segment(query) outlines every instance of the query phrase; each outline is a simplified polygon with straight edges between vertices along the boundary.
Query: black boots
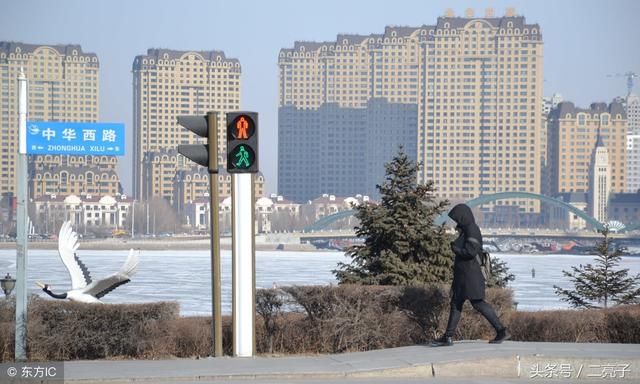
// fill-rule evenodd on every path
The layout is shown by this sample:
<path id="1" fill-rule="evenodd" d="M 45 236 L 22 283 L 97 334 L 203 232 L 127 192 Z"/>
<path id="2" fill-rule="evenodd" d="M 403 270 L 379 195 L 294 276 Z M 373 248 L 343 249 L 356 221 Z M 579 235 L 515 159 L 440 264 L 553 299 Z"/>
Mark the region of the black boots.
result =
<path id="1" fill-rule="evenodd" d="M 452 346 L 453 344 L 452 337 L 445 334 L 439 338 L 433 341 L 432 341 L 431 345 L 434 346 Z"/>
<path id="2" fill-rule="evenodd" d="M 496 336 L 493 340 L 489 341 L 489 343 L 496 344 L 502 343 L 503 341 L 511 339 L 511 335 L 508 333 L 506 328 L 504 328 L 498 331 Z"/>
<path id="3" fill-rule="evenodd" d="M 499 344 L 506 340 L 509 340 L 511 337 L 506 328 L 497 331 L 497 334 L 494 339 L 490 340 L 489 343 L 494 344 Z M 431 342 L 431 346 L 437 347 L 442 346 L 452 346 L 453 344 L 452 337 L 445 334 L 439 338 Z"/>

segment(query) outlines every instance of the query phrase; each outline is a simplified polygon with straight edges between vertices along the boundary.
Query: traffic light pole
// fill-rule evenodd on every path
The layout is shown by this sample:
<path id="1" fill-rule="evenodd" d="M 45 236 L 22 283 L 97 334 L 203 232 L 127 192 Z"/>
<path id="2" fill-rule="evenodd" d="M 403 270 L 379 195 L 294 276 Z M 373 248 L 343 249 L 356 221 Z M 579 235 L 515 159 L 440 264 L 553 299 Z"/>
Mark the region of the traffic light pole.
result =
<path id="1" fill-rule="evenodd" d="M 219 219 L 218 186 L 218 116 L 216 112 L 208 112 L 206 116 L 178 116 L 177 120 L 178 124 L 201 137 L 207 137 L 209 142 L 205 145 L 201 144 L 192 144 L 178 145 L 177 149 L 179 153 L 197 164 L 208 168 L 209 179 L 211 246 L 211 265 L 212 319 L 213 357 L 223 357 L 222 342 L 222 325 L 221 267 L 221 262 L 219 240 Z"/>
<path id="2" fill-rule="evenodd" d="M 233 291 L 232 295 L 233 307 L 233 355 L 240 357 L 250 357 L 255 355 L 255 224 L 255 206 L 253 180 L 253 173 L 238 173 L 232 175 L 232 281 Z"/>
<path id="3" fill-rule="evenodd" d="M 210 173 L 210 200 L 211 246 L 212 278 L 212 293 L 213 333 L 213 345 L 214 357 L 219 357 L 223 356 L 222 343 L 222 318 L 221 314 L 222 310 L 221 303 L 221 263 L 219 235 L 219 209 L 218 202 L 219 198 L 218 185 L 218 179 L 217 174 Z"/>
<path id="4" fill-rule="evenodd" d="M 208 112 L 207 116 L 209 155 L 208 161 L 209 161 L 210 209 L 211 237 L 211 263 L 212 285 L 212 297 L 213 357 L 219 357 L 223 356 L 222 339 L 221 270 L 221 264 L 219 230 L 219 195 L 217 170 L 218 150 L 217 113 L 213 112 Z"/>

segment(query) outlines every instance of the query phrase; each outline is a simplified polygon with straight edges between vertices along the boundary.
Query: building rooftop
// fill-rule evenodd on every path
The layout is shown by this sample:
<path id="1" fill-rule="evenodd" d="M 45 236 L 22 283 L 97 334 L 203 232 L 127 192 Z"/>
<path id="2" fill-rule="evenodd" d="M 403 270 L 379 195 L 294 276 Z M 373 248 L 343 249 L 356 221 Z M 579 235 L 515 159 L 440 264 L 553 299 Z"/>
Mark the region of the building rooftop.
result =
<path id="1" fill-rule="evenodd" d="M 570 192 L 566 193 L 562 193 L 558 194 L 557 198 L 567 203 L 585 203 L 585 205 L 588 201 L 587 194 L 583 192 Z"/>
<path id="2" fill-rule="evenodd" d="M 99 64 L 98 56 L 94 53 L 84 52 L 79 44 L 56 45 L 40 44 L 32 44 L 8 41 L 0 41 L 0 56 L 9 56 L 12 54 L 32 54 L 38 50 L 48 48 L 55 50 L 60 56 L 78 56 L 90 58 L 90 65 L 95 66 Z"/>
<path id="3" fill-rule="evenodd" d="M 373 38 L 376 42 L 381 38 L 405 38 L 419 35 L 424 31 L 428 40 L 433 40 L 436 34 L 434 31 L 442 29 L 460 29 L 465 27 L 471 22 L 478 20 L 482 20 L 488 23 L 492 28 L 499 29 L 519 29 L 522 34 L 532 36 L 536 35 L 535 40 L 541 41 L 542 37 L 540 31 L 540 27 L 537 23 L 531 24 L 527 24 L 524 16 L 511 15 L 500 17 L 462 17 L 448 16 L 438 17 L 436 25 L 423 25 L 419 27 L 405 26 L 386 26 L 383 34 L 357 35 L 359 34 L 337 34 L 336 41 L 326 42 L 294 41 L 294 48 L 285 48 L 281 49 L 280 53 L 290 53 L 304 51 L 317 51 L 322 49 L 322 47 L 326 47 L 327 51 L 333 51 L 333 47 L 346 43 L 350 45 L 359 45 L 365 43 L 369 39 Z"/>
<path id="4" fill-rule="evenodd" d="M 640 206 L 640 192 L 635 192 L 637 193 L 621 193 L 611 194 L 610 197 L 610 204 L 619 204 L 623 203 L 636 204 Z"/>
<path id="5" fill-rule="evenodd" d="M 148 50 L 146 55 L 139 55 L 134 58 L 133 69 L 137 70 L 141 69 L 145 60 L 154 60 L 153 64 L 149 63 L 149 65 L 155 65 L 161 60 L 181 60 L 185 55 L 194 54 L 200 55 L 204 61 L 213 62 L 219 61 L 232 64 L 234 66 L 239 66 L 240 64 L 239 60 L 235 58 L 227 58 L 224 52 L 212 50 L 213 51 L 184 51 L 165 49 L 152 48 Z"/>
<path id="6" fill-rule="evenodd" d="M 568 114 L 570 114 L 573 119 L 579 113 L 593 114 L 607 112 L 614 116 L 620 114 L 622 119 L 626 119 L 626 113 L 622 104 L 614 101 L 608 105 L 603 102 L 592 103 L 589 109 L 576 107 L 572 101 L 564 101 L 558 104 L 557 108 L 552 111 L 551 115 L 562 118 Z"/>

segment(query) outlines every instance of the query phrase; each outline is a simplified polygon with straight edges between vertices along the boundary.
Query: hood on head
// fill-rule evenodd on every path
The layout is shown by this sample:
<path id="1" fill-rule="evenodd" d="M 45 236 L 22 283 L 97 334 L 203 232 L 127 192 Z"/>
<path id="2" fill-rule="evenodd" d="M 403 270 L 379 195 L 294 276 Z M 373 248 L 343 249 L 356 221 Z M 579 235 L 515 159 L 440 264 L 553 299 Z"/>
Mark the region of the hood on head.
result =
<path id="1" fill-rule="evenodd" d="M 473 214 L 469 206 L 465 204 L 459 204 L 454 206 L 448 214 L 449 217 L 453 220 L 460 226 L 467 226 L 474 223 L 475 221 Z"/>

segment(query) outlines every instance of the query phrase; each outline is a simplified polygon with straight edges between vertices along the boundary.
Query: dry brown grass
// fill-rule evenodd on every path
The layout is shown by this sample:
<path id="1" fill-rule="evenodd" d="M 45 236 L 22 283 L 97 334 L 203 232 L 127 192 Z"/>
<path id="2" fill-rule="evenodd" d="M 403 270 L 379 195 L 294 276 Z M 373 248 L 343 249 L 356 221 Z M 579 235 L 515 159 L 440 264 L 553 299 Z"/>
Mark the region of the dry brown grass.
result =
<path id="1" fill-rule="evenodd" d="M 394 347 L 428 342 L 446 326 L 449 307 L 448 286 L 400 287 L 343 286 L 291 287 L 258 296 L 263 300 L 282 302 L 282 305 L 263 304 L 256 318 L 256 341 L 258 354 L 300 354 L 333 353 Z M 178 303 L 154 303 L 134 305 L 91 305 L 31 298 L 29 305 L 28 352 L 30 360 L 58 360 L 139 358 L 148 359 L 175 357 L 203 357 L 211 354 L 211 319 L 207 317 L 178 317 Z M 640 343 L 640 305 L 619 307 L 606 310 L 577 310 L 526 312 L 512 312 L 512 296 L 509 290 L 487 289 L 487 301 L 491 303 L 509 328 L 514 340 L 527 341 Z M 14 303 L 10 300 L 0 301 L 0 361 L 13 360 L 14 340 Z M 455 339 L 490 339 L 494 332 L 485 320 L 466 303 Z M 223 320 L 223 348 L 226 355 L 232 354 L 231 317 L 225 316 Z"/>

